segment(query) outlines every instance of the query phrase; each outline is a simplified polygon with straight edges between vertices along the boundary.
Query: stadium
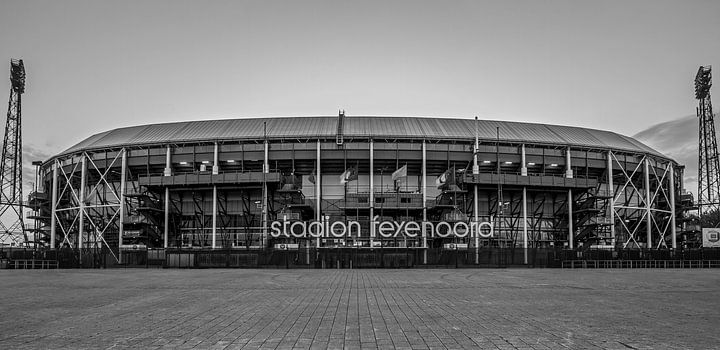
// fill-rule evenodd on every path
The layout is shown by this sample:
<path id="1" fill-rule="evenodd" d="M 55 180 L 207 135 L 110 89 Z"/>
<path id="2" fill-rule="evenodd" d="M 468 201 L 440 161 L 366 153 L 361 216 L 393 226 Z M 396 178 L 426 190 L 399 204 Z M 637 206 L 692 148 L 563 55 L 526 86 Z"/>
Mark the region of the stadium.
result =
<path id="1" fill-rule="evenodd" d="M 592 251 L 636 250 L 670 252 L 677 247 L 676 199 L 682 194 L 682 165 L 636 140 L 613 132 L 575 127 L 500 121 L 414 117 L 346 116 L 342 110 L 337 116 L 228 119 L 144 125 L 116 129 L 93 135 L 39 165 L 40 186 L 29 198 L 37 240 L 52 249 L 80 251 L 79 264 L 90 265 L 101 255 L 114 263 L 137 263 L 140 255 L 164 261 L 167 266 L 232 266 L 289 265 L 321 267 L 514 264 L 533 264 L 548 257 L 536 252 L 561 251 L 577 256 Z"/>

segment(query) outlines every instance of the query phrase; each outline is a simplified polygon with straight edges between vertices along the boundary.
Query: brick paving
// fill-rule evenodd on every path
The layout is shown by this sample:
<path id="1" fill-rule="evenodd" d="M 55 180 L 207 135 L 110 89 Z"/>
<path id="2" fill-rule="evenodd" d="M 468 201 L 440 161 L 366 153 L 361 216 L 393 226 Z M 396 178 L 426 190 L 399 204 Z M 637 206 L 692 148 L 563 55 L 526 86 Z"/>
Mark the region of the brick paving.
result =
<path id="1" fill-rule="evenodd" d="M 117 270 L 0 271 L 0 292 L 4 297 L 0 313 L 0 349 L 53 348 L 81 348 L 280 349 L 364 349 L 387 348 L 413 349 L 472 348 L 497 349 L 577 349 L 720 348 L 720 270 L 561 270 L 527 269 L 487 270 L 483 269 L 409 270 Z"/>

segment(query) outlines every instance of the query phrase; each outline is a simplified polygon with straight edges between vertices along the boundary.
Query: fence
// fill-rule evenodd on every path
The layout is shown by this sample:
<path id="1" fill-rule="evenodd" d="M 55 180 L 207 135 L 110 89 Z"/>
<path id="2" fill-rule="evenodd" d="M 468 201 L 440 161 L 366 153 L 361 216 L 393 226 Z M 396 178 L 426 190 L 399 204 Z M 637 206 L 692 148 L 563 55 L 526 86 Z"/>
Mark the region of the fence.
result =
<path id="1" fill-rule="evenodd" d="M 663 268 L 720 267 L 720 249 L 666 250 L 596 250 L 580 251 L 546 248 L 527 249 L 515 248 L 491 248 L 450 250 L 438 248 L 360 248 L 340 247 L 336 248 L 315 248 L 294 250 L 262 249 L 182 249 L 112 250 L 106 248 L 88 249 L 58 249 L 54 250 L 6 248 L 0 248 L 0 268 L 211 268 L 430 268 L 498 268 L 518 266 L 544 268 Z"/>

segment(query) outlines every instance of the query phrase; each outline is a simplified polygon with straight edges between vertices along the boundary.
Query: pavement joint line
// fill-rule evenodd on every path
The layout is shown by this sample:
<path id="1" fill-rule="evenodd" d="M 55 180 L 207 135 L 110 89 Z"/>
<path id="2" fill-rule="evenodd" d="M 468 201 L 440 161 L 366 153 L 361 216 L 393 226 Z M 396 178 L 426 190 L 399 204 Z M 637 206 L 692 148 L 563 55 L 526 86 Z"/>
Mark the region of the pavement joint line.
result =
<path id="1" fill-rule="evenodd" d="M 608 349 L 687 348 L 713 348 L 720 342 L 720 337 L 714 329 L 720 318 L 714 311 L 720 308 L 720 270 L 598 270 L 566 271 L 537 269 L 385 270 L 381 269 L 327 270 L 136 270 L 65 270 L 60 273 L 53 271 L 0 271 L 0 293 L 13 296 L 0 313 L 0 326 L 3 330 L 0 348 L 209 348 L 216 349 L 249 348 L 298 349 L 325 348 L 473 348 L 528 349 L 588 348 Z"/>

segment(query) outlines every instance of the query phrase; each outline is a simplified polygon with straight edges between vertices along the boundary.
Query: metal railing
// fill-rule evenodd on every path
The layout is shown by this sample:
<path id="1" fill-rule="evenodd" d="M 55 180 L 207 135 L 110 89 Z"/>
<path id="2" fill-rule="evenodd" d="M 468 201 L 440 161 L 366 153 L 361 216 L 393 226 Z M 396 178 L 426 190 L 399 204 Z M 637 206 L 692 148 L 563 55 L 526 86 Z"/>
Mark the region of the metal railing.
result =
<path id="1" fill-rule="evenodd" d="M 696 249 L 680 251 L 660 250 L 593 250 L 583 251 L 547 248 L 532 248 L 528 249 L 503 247 L 459 248 L 455 249 L 410 247 L 333 247 L 295 246 L 295 248 L 276 249 L 272 247 L 236 248 L 228 247 L 216 249 L 202 248 L 183 248 L 122 250 L 94 249 L 40 249 L 36 250 L 12 248 L 0 249 L 0 268 L 102 268 L 125 267 L 204 268 L 222 267 L 227 268 L 438 268 L 525 267 L 577 269 L 582 268 L 720 268 L 720 249 Z"/>
<path id="2" fill-rule="evenodd" d="M 18 269 L 58 269 L 59 265 L 57 260 L 46 260 L 24 259 L 19 260 L 14 260 L 10 261 L 9 268 Z"/>
<path id="3" fill-rule="evenodd" d="M 567 268 L 571 269 L 582 268 L 620 268 L 624 269 L 643 268 L 659 268 L 663 269 L 674 268 L 720 268 L 720 260 L 569 260 L 562 261 L 561 268 Z"/>

